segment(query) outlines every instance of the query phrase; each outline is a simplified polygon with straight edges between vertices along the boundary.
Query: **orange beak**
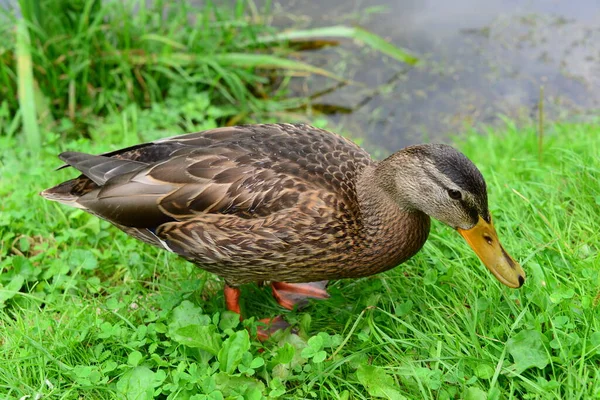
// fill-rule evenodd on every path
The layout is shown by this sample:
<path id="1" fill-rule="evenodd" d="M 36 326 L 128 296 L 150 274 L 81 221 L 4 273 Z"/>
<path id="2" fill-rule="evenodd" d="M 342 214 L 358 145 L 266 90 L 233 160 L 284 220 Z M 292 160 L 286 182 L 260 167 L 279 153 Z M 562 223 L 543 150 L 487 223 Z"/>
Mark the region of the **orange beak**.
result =
<path id="1" fill-rule="evenodd" d="M 467 230 L 457 229 L 484 264 L 500 282 L 509 287 L 514 288 L 518 288 L 522 286 L 525 280 L 525 274 L 521 266 L 505 251 L 500 242 L 492 222 L 488 223 L 481 216 L 478 223 L 472 228 Z"/>

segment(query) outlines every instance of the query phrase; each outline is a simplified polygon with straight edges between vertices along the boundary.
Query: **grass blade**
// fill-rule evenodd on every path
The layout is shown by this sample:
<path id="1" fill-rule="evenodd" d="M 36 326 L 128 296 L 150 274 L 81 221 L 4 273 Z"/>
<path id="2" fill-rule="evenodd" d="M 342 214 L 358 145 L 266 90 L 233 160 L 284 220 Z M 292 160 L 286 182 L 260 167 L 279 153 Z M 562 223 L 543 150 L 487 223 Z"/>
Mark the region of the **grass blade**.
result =
<path id="1" fill-rule="evenodd" d="M 298 30 L 280 33 L 274 35 L 258 38 L 257 42 L 263 44 L 271 44 L 282 41 L 307 41 L 328 38 L 343 38 L 350 39 L 362 42 L 372 48 L 401 62 L 413 65 L 418 62 L 418 58 L 407 51 L 390 43 L 380 36 L 359 27 L 337 26 L 328 27 L 303 30 Z"/>
<path id="2" fill-rule="evenodd" d="M 298 71 L 321 75 L 338 80 L 344 79 L 326 70 L 300 61 L 288 59 L 270 55 L 260 54 L 232 53 L 225 53 L 211 56 L 216 61 L 223 65 L 233 65 L 242 66 L 250 68 L 256 68 L 271 69 L 293 71 Z"/>
<path id="3" fill-rule="evenodd" d="M 41 138 L 37 121 L 34 80 L 33 76 L 30 41 L 26 20 L 20 19 L 17 24 L 16 37 L 17 70 L 18 82 L 19 105 L 21 109 L 23 128 L 27 144 L 29 149 L 35 152 L 39 152 L 41 145 Z"/>
<path id="4" fill-rule="evenodd" d="M 165 36 L 151 33 L 140 36 L 140 41 L 151 41 L 161 43 L 168 47 L 180 50 L 186 50 L 186 46 L 176 41 Z"/>
<path id="5" fill-rule="evenodd" d="M 21 13 L 24 19 L 29 22 L 33 24 L 38 24 L 42 26 L 42 20 L 41 22 L 42 14 L 40 6 L 40 2 L 36 0 L 19 0 L 19 5 Z"/>
<path id="6" fill-rule="evenodd" d="M 304 72 L 321 75 L 337 80 L 342 80 L 344 79 L 322 68 L 316 67 L 303 62 L 266 54 L 227 53 L 204 56 L 186 53 L 172 53 L 167 56 L 147 55 L 141 55 L 134 52 L 123 52 L 118 54 L 111 54 L 104 56 L 104 60 L 122 60 L 122 57 L 126 56 L 130 62 L 136 65 L 161 64 L 173 67 L 178 67 L 199 65 L 217 63 L 224 67 L 228 66 L 269 69 L 299 72 Z"/>

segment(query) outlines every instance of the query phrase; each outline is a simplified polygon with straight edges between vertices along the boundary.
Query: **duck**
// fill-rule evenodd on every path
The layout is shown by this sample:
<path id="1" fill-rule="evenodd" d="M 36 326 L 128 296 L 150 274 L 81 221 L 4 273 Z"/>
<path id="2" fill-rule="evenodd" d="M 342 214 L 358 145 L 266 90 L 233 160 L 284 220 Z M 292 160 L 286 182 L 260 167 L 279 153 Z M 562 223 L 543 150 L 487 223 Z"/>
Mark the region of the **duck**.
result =
<path id="1" fill-rule="evenodd" d="M 486 183 L 479 169 L 462 153 L 451 145 L 431 143 L 407 146 L 378 162 L 352 141 L 338 134 L 306 124 L 275 123 L 223 127 L 156 140 L 97 155 L 68 151 L 57 156 L 65 163 L 61 168 L 73 167 L 81 175 L 40 192 L 44 198 L 81 209 L 112 224 L 134 238 L 174 253 L 223 279 L 226 308 L 240 314 L 240 286 L 250 283 L 270 284 L 274 298 L 283 307 L 291 310 L 306 303 L 308 299 L 326 299 L 328 281 L 371 276 L 395 268 L 411 258 L 425 245 L 430 229 L 430 218 L 434 218 L 456 230 L 500 283 L 517 289 L 525 283 L 524 269 L 508 254 L 500 242 L 489 211 Z M 282 327 L 281 319 L 271 319 L 277 330 Z"/>

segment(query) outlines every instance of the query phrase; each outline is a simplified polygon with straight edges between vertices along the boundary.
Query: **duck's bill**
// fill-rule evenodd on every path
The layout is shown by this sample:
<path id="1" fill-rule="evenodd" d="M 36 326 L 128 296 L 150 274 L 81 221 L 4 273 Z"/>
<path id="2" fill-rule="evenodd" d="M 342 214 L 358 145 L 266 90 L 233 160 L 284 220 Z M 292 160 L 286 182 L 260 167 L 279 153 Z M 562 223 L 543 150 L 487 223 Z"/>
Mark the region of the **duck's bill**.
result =
<path id="1" fill-rule="evenodd" d="M 491 219 L 489 223 L 480 217 L 478 223 L 472 228 L 467 230 L 457 229 L 484 264 L 500 282 L 509 287 L 514 288 L 518 288 L 522 286 L 525 280 L 525 274 L 522 268 L 503 248 L 499 240 Z"/>

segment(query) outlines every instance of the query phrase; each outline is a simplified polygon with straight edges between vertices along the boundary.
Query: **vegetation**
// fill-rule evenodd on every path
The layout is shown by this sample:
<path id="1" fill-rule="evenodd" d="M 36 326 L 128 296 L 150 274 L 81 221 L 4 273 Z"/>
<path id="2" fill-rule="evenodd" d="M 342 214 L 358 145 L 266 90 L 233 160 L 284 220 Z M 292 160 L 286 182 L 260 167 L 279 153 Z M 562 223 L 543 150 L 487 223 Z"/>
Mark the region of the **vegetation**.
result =
<path id="1" fill-rule="evenodd" d="M 31 148 L 40 147 L 39 133 L 34 132 L 36 115 L 48 130 L 74 136 L 87 135 L 89 128 L 97 119 L 132 105 L 142 108 L 150 108 L 173 97 L 172 86 L 203 93 L 213 107 L 209 109 L 210 117 L 220 125 L 243 122 L 252 117 L 260 120 L 306 106 L 310 99 L 291 97 L 286 85 L 294 75 L 318 74 L 341 80 L 329 72 L 304 62 L 296 49 L 297 45 L 319 47 L 319 36 L 355 39 L 402 62 L 415 63 L 416 59 L 405 51 L 391 45 L 379 37 L 361 29 L 337 26 L 324 29 L 278 32 L 265 22 L 269 11 L 269 2 L 260 10 L 252 1 L 236 0 L 231 7 L 217 7 L 209 0 L 201 9 L 186 2 L 155 1 L 85 0 L 72 1 L 56 0 L 20 0 L 23 20 L 5 14 L 5 19 L 11 22 L 0 29 L 0 95 L 3 110 L 11 114 L 23 112 L 23 126 Z M 0 127 L 0 132 L 13 133 L 16 127 Z M 330 40 L 320 45 L 336 44 Z"/>
<path id="2" fill-rule="evenodd" d="M 224 311 L 221 285 L 215 277 L 165 252 L 139 243 L 92 216 L 42 200 L 36 193 L 42 188 L 74 174 L 68 170 L 49 173 L 58 164 L 54 154 L 67 147 L 98 153 L 124 144 L 122 138 L 133 137 L 126 124 L 106 121 L 103 144 L 83 139 L 64 144 L 50 137 L 40 158 L 32 161 L 14 138 L 1 138 L 0 237 L 0 303 L 0 359 L 13 361 L 0 366 L 0 391 L 12 399 L 24 396 L 115 398 L 119 394 L 141 398 L 159 397 L 204 399 L 280 397 L 293 398 L 517 398 L 591 398 L 600 395 L 597 366 L 600 359 L 600 324 L 598 316 L 600 244 L 598 218 L 600 165 L 597 158 L 600 142 L 594 125 L 558 125 L 548 134 L 540 162 L 535 132 L 511 127 L 482 136 L 474 134 L 457 145 L 480 166 L 489 183 L 491 209 L 506 248 L 521 260 L 529 276 L 525 286 L 518 290 L 507 289 L 492 278 L 457 233 L 435 222 L 429 243 L 407 264 L 377 277 L 332 283 L 332 298 L 296 312 L 285 312 L 274 303 L 267 290 L 251 286 L 244 288 L 245 314 L 263 317 L 284 312 L 287 320 L 299 328 L 299 335 L 287 335 L 263 344 L 251 339 L 232 313 Z M 245 325 L 255 326 L 252 318 Z"/>
<path id="3" fill-rule="evenodd" d="M 372 278 L 331 282 L 331 298 L 295 312 L 280 309 L 267 289 L 249 285 L 243 289 L 243 313 L 261 318 L 282 313 L 299 333 L 283 333 L 264 343 L 254 340 L 255 317 L 240 323 L 236 315 L 224 310 L 222 281 L 169 253 L 140 243 L 93 216 L 42 199 L 37 192 L 75 174 L 71 169 L 52 171 L 60 164 L 55 155 L 67 149 L 97 153 L 155 138 L 207 128 L 263 115 L 268 120 L 287 105 L 285 83 L 296 72 L 328 73 L 297 61 L 287 64 L 295 35 L 312 38 L 314 32 L 275 33 L 265 24 L 247 22 L 261 14 L 238 5 L 231 14 L 210 5 L 197 18 L 207 24 L 183 25 L 187 12 L 162 21 L 154 10 L 133 12 L 120 2 L 54 1 L 31 2 L 31 6 L 81 7 L 64 15 L 45 9 L 25 11 L 28 23 L 0 35 L 22 35 L 13 48 L 1 48 L 0 165 L 0 338 L 0 396 L 7 398 L 118 398 L 221 399 L 300 398 L 551 399 L 599 397 L 600 327 L 598 304 L 600 297 L 600 223 L 597 217 L 600 204 L 600 139 L 593 124 L 558 124 L 547 129 L 542 143 L 533 129 L 518 129 L 510 124 L 499 130 L 457 138 L 456 143 L 481 169 L 489 185 L 491 210 L 503 244 L 522 263 L 529 277 L 523 289 L 511 290 L 496 282 L 456 232 L 434 221 L 429 241 L 418 255 L 400 267 Z M 364 31 L 342 29 L 334 32 L 362 40 L 390 55 L 395 52 Z M 263 59 L 268 56 L 274 63 L 239 64 L 232 59 Z M 271 32 L 271 40 L 245 41 Z M 33 126 L 39 133 L 22 136 Z M 33 65 L 32 74 L 22 72 Z"/>

